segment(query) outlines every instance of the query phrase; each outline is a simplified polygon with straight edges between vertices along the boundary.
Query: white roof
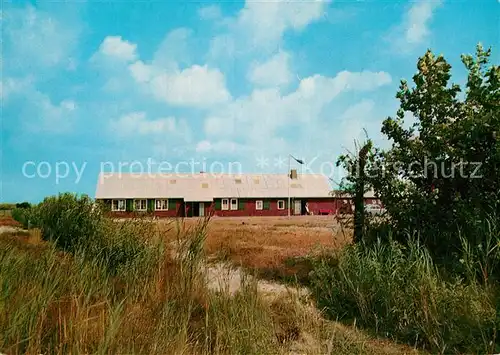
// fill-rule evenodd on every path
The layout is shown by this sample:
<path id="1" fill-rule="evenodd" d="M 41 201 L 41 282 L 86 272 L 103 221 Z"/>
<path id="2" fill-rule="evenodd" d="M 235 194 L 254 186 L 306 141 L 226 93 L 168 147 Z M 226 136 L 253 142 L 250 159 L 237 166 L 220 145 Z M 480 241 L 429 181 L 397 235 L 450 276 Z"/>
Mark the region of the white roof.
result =
<path id="1" fill-rule="evenodd" d="M 288 196 L 288 183 L 290 183 L 290 196 L 302 198 L 320 198 L 331 197 L 330 193 L 331 189 L 328 178 L 324 175 L 312 174 L 299 174 L 296 179 L 290 179 L 287 174 L 215 174 L 205 173 L 193 174 L 189 173 L 183 174 L 173 174 L 151 173 L 142 174 L 126 173 L 101 173 L 97 182 L 96 199 L 127 198 L 182 198 L 186 201 L 211 201 L 215 198 L 272 198 Z"/>

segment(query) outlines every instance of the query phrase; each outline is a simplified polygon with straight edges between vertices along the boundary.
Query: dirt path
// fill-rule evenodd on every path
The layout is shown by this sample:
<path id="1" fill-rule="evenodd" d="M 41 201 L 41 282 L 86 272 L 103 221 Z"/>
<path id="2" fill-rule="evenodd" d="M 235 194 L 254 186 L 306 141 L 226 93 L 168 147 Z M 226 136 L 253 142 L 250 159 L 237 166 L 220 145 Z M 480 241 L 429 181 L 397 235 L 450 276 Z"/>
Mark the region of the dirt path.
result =
<path id="1" fill-rule="evenodd" d="M 247 274 L 240 268 L 233 266 L 229 263 L 220 263 L 208 264 L 205 268 L 208 286 L 211 290 L 227 292 L 233 294 L 240 290 L 243 279 L 248 278 L 256 282 L 257 291 L 264 300 L 271 302 L 278 300 L 295 303 L 300 310 L 295 316 L 300 318 L 307 319 L 306 323 L 310 323 L 302 329 L 296 340 L 289 342 L 285 355 L 331 354 L 352 355 L 358 354 L 367 355 L 395 355 L 405 354 L 409 355 L 424 354 L 406 345 L 397 344 L 388 340 L 372 338 L 356 328 L 346 326 L 340 323 L 324 319 L 321 313 L 312 302 L 308 288 L 288 287 L 283 284 L 254 278 Z"/>
<path id="2" fill-rule="evenodd" d="M 235 267 L 228 263 L 217 263 L 206 267 L 208 287 L 213 290 L 220 291 L 226 290 L 231 294 L 236 293 L 240 288 L 243 280 L 246 278 L 257 282 L 257 291 L 263 296 L 272 298 L 286 295 L 292 293 L 302 296 L 309 296 L 309 290 L 305 288 L 296 288 L 288 287 L 280 283 L 263 280 L 254 278 L 246 273 L 240 267 Z"/>
<path id="3" fill-rule="evenodd" d="M 0 226 L 0 235 L 6 233 L 15 233 L 21 230 L 20 228 L 11 226 Z"/>

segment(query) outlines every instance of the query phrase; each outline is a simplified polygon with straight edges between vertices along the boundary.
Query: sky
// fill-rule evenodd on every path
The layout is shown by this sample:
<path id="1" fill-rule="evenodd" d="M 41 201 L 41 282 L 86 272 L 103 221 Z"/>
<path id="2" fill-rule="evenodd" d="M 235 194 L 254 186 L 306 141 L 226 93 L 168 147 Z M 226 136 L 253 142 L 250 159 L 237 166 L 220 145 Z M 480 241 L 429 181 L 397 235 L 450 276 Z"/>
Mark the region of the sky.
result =
<path id="1" fill-rule="evenodd" d="M 2 51 L 0 91 L 1 103 L 1 141 L 0 202 L 39 201 L 46 196 L 68 191 L 94 196 L 99 172 L 162 172 L 287 173 L 290 155 L 305 162 L 301 165 L 291 159 L 291 167 L 306 173 L 323 173 L 337 182 L 343 174 L 335 165 L 336 159 L 367 133 L 380 147 L 389 145 L 380 131 L 382 120 L 397 113 L 398 102 L 395 96 L 401 79 L 411 80 L 416 71 L 416 60 L 428 49 L 443 55 L 452 65 L 453 81 L 463 84 L 467 77 L 459 55 L 473 52 L 479 42 L 493 50 L 492 61 L 498 64 L 500 0 L 379 1 L 375 0 L 309 1 L 140 1 L 4 1 L 1 9 Z"/>

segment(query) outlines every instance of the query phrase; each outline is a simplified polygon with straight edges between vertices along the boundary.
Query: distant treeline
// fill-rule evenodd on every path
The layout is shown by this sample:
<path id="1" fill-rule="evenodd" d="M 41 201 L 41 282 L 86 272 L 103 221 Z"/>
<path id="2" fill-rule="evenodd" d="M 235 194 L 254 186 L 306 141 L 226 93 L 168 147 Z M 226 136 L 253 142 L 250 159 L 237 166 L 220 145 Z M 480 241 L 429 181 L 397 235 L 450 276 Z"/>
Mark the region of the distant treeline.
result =
<path id="1" fill-rule="evenodd" d="M 19 203 L 0 203 L 0 210 L 12 210 L 16 208 L 31 208 L 31 204 L 28 202 L 23 202 Z"/>

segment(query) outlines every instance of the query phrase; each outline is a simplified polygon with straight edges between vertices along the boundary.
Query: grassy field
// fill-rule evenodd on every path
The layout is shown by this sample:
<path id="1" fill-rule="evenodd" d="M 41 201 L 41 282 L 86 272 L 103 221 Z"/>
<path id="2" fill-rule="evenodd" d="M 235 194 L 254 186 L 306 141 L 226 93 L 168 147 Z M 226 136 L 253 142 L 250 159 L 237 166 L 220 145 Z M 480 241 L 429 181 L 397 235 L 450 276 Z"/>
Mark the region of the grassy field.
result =
<path id="1" fill-rule="evenodd" d="M 210 258 L 220 261 L 230 261 L 233 265 L 240 266 L 247 270 L 257 273 L 261 278 L 280 279 L 292 279 L 296 276 L 300 279 L 307 275 L 309 268 L 303 257 L 333 249 L 340 248 L 350 241 L 350 235 L 344 233 L 331 216 L 293 216 L 289 217 L 212 217 L 207 230 L 207 237 L 204 247 L 207 254 Z M 159 224 L 167 231 L 166 235 L 172 240 L 176 235 L 171 220 L 160 220 Z M 198 222 L 197 218 L 184 220 L 187 227 L 193 226 Z"/>
<path id="2" fill-rule="evenodd" d="M 289 220 L 280 218 L 246 219 L 215 218 L 209 222 L 205 236 L 194 219 L 185 220 L 180 229 L 163 219 L 156 225 L 161 227 L 158 234 L 147 236 L 159 239 L 160 243 L 150 245 L 151 250 L 165 250 L 157 261 L 141 258 L 141 267 L 120 269 L 117 274 L 110 275 L 95 261 L 87 261 L 80 255 L 70 256 L 53 248 L 50 243 L 42 241 L 38 232 L 8 231 L 0 232 L 0 279 L 4 286 L 0 301 L 0 352 L 10 354 L 70 353 L 225 354 L 410 354 L 417 353 L 409 347 L 374 338 L 355 328 L 325 320 L 309 298 L 292 291 L 265 296 L 259 292 L 259 280 L 243 277 L 236 293 L 210 287 L 205 278 L 206 268 L 202 265 L 212 265 L 218 261 L 221 248 L 227 253 L 226 260 L 251 268 L 279 267 L 288 257 L 304 256 L 319 245 L 332 249 L 346 241 L 342 238 L 332 238 L 332 225 L 328 218 L 308 217 Z M 167 252 L 175 240 L 179 241 L 177 256 Z M 208 253 L 206 261 L 203 250 Z"/>

